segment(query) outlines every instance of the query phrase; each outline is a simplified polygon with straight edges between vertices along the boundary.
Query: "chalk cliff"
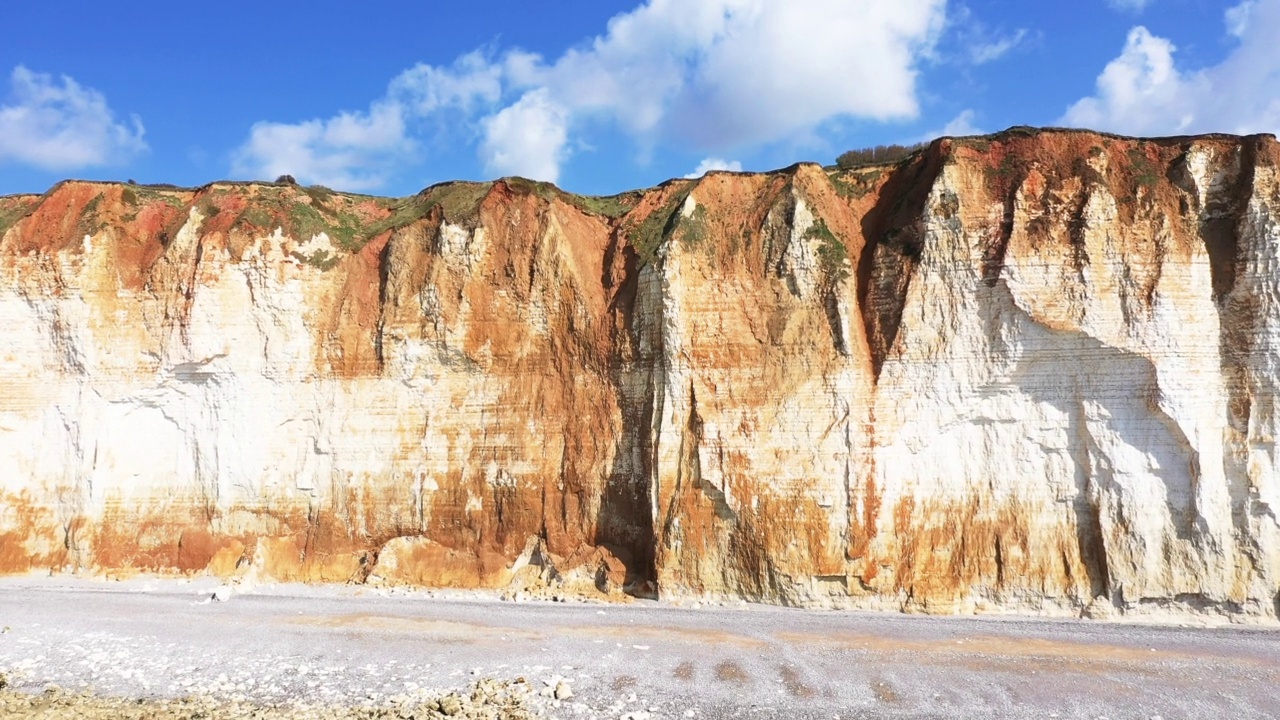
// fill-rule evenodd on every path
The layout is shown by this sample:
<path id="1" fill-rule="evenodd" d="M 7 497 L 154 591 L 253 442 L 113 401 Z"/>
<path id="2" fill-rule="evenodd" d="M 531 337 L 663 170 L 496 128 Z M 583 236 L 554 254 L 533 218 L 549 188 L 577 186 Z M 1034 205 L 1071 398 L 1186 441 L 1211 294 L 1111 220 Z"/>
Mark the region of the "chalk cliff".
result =
<path id="1" fill-rule="evenodd" d="M 900 164 L 839 170 L 804 164 L 769 174 L 718 173 L 611 198 L 580 198 L 528 180 L 443 184 L 406 199 L 372 198 L 286 184 L 213 184 L 199 189 L 65 182 L 43 195 L 0 198 L 0 571 L 197 572 L 287 580 L 413 583 L 462 587 L 570 586 L 665 596 L 726 596 L 789 604 L 957 612 L 1028 612 L 1083 615 L 1203 613 L 1260 621 L 1280 616 L 1280 407 L 1280 147 L 1273 136 L 1130 139 L 1082 132 L 1014 130 L 991 137 L 942 139 Z"/>

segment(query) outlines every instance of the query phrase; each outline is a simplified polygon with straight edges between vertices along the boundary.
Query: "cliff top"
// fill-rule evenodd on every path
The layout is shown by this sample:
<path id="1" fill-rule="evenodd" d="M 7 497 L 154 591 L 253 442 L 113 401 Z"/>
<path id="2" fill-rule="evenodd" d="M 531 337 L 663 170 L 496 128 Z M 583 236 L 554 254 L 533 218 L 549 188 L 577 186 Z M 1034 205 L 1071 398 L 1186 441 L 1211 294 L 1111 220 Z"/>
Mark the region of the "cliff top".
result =
<path id="1" fill-rule="evenodd" d="M 586 205 L 604 209 L 609 208 L 609 199 L 625 203 L 627 198 L 638 196 L 649 188 L 640 188 L 609 195 L 590 195 L 569 193 L 551 183 L 512 176 L 489 181 L 445 181 L 429 186 L 413 196 L 398 197 L 334 190 L 319 185 L 301 186 L 287 175 L 276 181 L 254 180 L 218 180 L 192 187 L 161 183 L 152 184 L 105 180 L 88 180 L 71 178 L 61 181 L 42 193 L 17 193 L 0 196 L 0 229 L 5 227 L 5 215 L 16 207 L 46 197 L 68 183 L 113 187 L 124 186 L 159 193 L 198 193 L 219 189 L 242 188 L 253 190 L 265 187 L 297 187 L 324 193 L 376 200 L 403 200 L 409 197 L 424 196 L 439 188 L 491 186 L 494 182 L 505 182 L 514 187 L 525 187 L 536 190 L 540 194 L 549 194 L 586 201 Z M 1064 135 L 1088 138 L 1143 142 L 1166 146 L 1184 144 L 1191 141 L 1215 141 L 1238 142 L 1245 138 L 1277 138 L 1273 133 L 1262 133 L 1244 136 L 1225 133 L 1147 137 L 1129 136 L 1101 131 L 1057 127 L 1013 126 L 1001 131 L 980 135 L 942 136 L 922 145 L 918 152 L 926 152 L 947 140 L 968 145 L 975 143 L 1006 141 L 1013 138 L 1028 138 L 1043 135 Z M 773 171 L 755 171 L 709 170 L 705 176 L 721 174 L 747 176 L 786 172 L 802 165 L 821 165 L 811 161 L 801 161 Z M 901 159 L 860 163 L 859 168 L 887 167 L 899 164 Z M 691 182 L 684 178 L 672 178 L 654 187 Z"/>
<path id="2" fill-rule="evenodd" d="M 774 177 L 788 183 L 807 173 L 824 173 L 835 191 L 850 202 L 862 204 L 864 197 L 875 198 L 888 180 L 899 168 L 936 169 L 946 162 L 959 159 L 983 169 L 988 186 L 997 196 L 1005 196 L 1020 185 L 1034 166 L 1051 177 L 1087 176 L 1102 182 L 1091 161 L 1105 150 L 1116 159 L 1107 174 L 1117 196 L 1131 195 L 1144 187 L 1155 189 L 1172 169 L 1176 156 L 1194 144 L 1219 144 L 1238 148 L 1274 145 L 1275 135 L 1236 136 L 1224 134 L 1139 138 L 1082 130 L 1017 126 L 989 135 L 939 138 L 900 159 L 841 167 L 802 162 L 773 172 L 712 171 L 698 179 L 672 179 L 651 188 L 598 197 L 569 193 L 549 183 L 511 177 L 485 182 L 453 181 L 436 184 L 408 197 L 388 197 L 335 191 L 319 185 L 302 186 L 285 177 L 278 181 L 215 181 L 199 187 L 78 180 L 64 180 L 42 194 L 0 195 L 0 235 L 9 251 L 55 250 L 73 246 L 108 226 L 155 256 L 196 211 L 200 215 L 202 232 L 232 232 L 257 238 L 277 231 L 298 239 L 327 234 L 334 250 L 298 258 L 324 270 L 334 265 L 343 253 L 354 253 L 379 236 L 421 220 L 465 225 L 475 223 L 482 205 L 489 200 L 502 201 L 522 197 L 573 208 L 623 230 L 642 259 L 652 257 L 679 206 L 694 188 L 721 177 Z M 16 234 L 7 232 L 22 223 Z"/>

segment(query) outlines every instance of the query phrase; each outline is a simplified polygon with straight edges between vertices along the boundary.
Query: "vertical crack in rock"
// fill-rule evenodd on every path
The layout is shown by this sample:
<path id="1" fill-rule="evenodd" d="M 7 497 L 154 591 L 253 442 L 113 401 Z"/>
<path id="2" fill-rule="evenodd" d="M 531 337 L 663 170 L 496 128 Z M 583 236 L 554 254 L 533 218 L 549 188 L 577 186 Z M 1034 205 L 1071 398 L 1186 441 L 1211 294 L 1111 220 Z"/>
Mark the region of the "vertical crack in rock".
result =
<path id="1" fill-rule="evenodd" d="M 1266 196 L 1267 186 L 1258 187 L 1258 167 L 1267 154 L 1265 139 L 1250 138 L 1225 154 L 1222 149 L 1191 143 L 1177 168 L 1174 182 L 1191 197 L 1192 213 L 1210 259 L 1214 292 L 1220 327 L 1220 365 L 1227 394 L 1226 421 L 1228 431 L 1233 434 L 1236 451 L 1223 457 L 1228 492 L 1231 502 L 1231 521 L 1241 538 L 1251 538 L 1251 511 L 1257 500 L 1248 456 L 1256 418 L 1273 414 L 1269 407 L 1276 385 L 1267 382 L 1267 372 L 1258 373 L 1257 360 L 1272 351 L 1268 346 L 1268 322 L 1276 311 L 1272 293 L 1264 288 L 1275 280 L 1263 278 L 1258 271 L 1269 272 L 1260 268 L 1274 252 L 1265 238 L 1267 221 L 1258 222 L 1265 211 L 1255 199 Z M 1244 551 L 1250 562 L 1256 562 L 1257 547 L 1249 547 Z"/>
<path id="2" fill-rule="evenodd" d="M 1084 419 L 1085 415 L 1084 401 L 1082 397 L 1072 407 L 1066 408 L 1071 426 L 1071 436 L 1075 439 L 1073 476 L 1075 484 L 1075 496 L 1072 502 L 1078 552 L 1089 580 L 1090 598 L 1104 597 L 1109 602 L 1113 599 L 1106 544 L 1103 528 L 1100 492 L 1092 478 L 1093 461 L 1090 456 L 1091 445 Z"/>
<path id="3" fill-rule="evenodd" d="M 661 356 L 661 337 L 647 311 L 656 301 L 651 283 L 644 283 L 640 258 L 625 239 L 621 224 L 614 224 L 610 231 L 610 237 L 601 267 L 601 285 L 608 298 L 607 310 L 614 342 L 610 376 L 621 414 L 621 430 L 614 443 L 613 460 L 605 480 L 597 520 L 598 544 L 620 549 L 632 559 L 626 566 L 626 587 L 641 587 L 657 578 L 654 566 L 657 543 L 655 528 L 656 506 L 651 498 L 655 469 L 654 426 L 656 416 L 661 414 L 660 393 L 656 392 L 655 365 Z"/>
<path id="4" fill-rule="evenodd" d="M 702 418 L 698 415 L 696 390 L 691 382 L 689 390 L 689 414 L 684 432 L 682 451 L 681 473 L 684 487 L 698 487 L 712 503 L 713 513 L 722 521 L 732 523 L 737 521 L 737 516 L 731 508 L 724 490 L 713 484 L 703 473 L 702 458 L 702 449 L 704 441 Z"/>
<path id="5" fill-rule="evenodd" d="M 384 344 L 385 340 L 387 316 L 387 305 L 392 301 L 390 284 L 392 275 L 393 245 L 391 238 L 387 238 L 377 256 L 378 283 L 377 294 L 379 310 L 377 324 L 374 330 L 374 347 L 377 366 L 377 372 L 380 376 L 386 371 L 387 357 L 387 350 Z"/>
<path id="6" fill-rule="evenodd" d="M 985 247 L 982 259 L 982 274 L 983 280 L 987 287 L 995 287 L 1002 273 L 1014 227 L 1017 193 L 1009 192 L 1004 194 L 1001 205 L 1002 210 L 999 223 L 994 237 Z"/>
<path id="7" fill-rule="evenodd" d="M 1254 167 L 1257 161 L 1255 143 L 1245 142 L 1225 152 L 1226 158 L 1215 154 L 1215 148 L 1191 143 L 1170 172 L 1176 186 L 1190 195 L 1189 219 L 1196 223 L 1210 262 L 1214 299 L 1221 304 L 1235 288 L 1240 249 L 1239 225 L 1252 190 Z"/>
<path id="8" fill-rule="evenodd" d="M 896 340 L 911 280 L 923 248 L 924 232 L 921 222 L 924 206 L 945 159 L 939 143 L 935 142 L 927 151 L 918 154 L 894 168 L 881 190 L 876 203 L 862 219 L 862 231 L 866 241 L 856 269 L 858 302 L 862 315 L 874 372 L 877 377 Z"/>

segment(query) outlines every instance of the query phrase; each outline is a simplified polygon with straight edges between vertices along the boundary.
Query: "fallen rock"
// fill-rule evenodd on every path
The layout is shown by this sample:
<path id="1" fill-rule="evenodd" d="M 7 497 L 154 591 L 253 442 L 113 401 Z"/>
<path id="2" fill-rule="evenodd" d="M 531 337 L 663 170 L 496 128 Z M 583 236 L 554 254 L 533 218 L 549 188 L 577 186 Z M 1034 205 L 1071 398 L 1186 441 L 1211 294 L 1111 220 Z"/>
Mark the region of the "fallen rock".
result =
<path id="1" fill-rule="evenodd" d="M 439 700 L 440 712 L 447 716 L 455 716 L 462 713 L 463 707 L 462 699 L 458 696 L 454 694 L 450 694 Z"/>

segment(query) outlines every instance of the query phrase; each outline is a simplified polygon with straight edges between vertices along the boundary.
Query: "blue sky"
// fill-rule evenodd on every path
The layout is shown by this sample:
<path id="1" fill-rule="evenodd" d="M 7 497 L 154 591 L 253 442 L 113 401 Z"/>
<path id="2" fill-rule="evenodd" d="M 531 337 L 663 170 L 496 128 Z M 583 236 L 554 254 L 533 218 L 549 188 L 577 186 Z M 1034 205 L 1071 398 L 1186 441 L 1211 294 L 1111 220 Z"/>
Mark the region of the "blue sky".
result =
<path id="1" fill-rule="evenodd" d="M 6 41 L 0 48 L 0 194 L 40 191 L 67 177 L 199 185 L 217 179 L 271 178 L 289 172 L 305 183 L 391 195 L 409 194 L 438 181 L 518 175 L 550 180 L 574 192 L 607 194 L 718 166 L 766 171 L 804 159 L 830 163 L 843 149 L 1002 129 L 1017 124 L 1082 126 L 1141 136 L 1206 132 L 1277 132 L 1280 120 L 1280 0 L 1078 0 L 1072 3 L 996 0 L 526 0 L 489 3 L 293 0 L 191 4 L 139 0 L 129 3 L 13 3 L 5 9 Z"/>

